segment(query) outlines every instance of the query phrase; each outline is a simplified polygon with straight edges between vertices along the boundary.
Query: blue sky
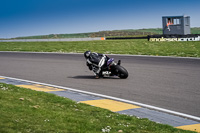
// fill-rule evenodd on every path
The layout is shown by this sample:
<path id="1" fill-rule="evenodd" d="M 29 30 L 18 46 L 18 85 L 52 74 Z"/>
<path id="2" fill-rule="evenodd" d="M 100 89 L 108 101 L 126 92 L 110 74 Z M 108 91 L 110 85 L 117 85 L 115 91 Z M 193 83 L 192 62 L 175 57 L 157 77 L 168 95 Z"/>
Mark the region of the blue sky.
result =
<path id="1" fill-rule="evenodd" d="M 200 9 L 200 0 L 1 0 L 0 9 L 0 38 L 7 38 L 23 36 L 42 35 L 52 34 L 69 33 L 73 33 L 96 32 L 106 30 L 134 29 L 149 28 L 162 28 L 162 16 L 187 15 L 191 16 L 191 27 L 200 27 L 200 19 L 199 15 Z"/>

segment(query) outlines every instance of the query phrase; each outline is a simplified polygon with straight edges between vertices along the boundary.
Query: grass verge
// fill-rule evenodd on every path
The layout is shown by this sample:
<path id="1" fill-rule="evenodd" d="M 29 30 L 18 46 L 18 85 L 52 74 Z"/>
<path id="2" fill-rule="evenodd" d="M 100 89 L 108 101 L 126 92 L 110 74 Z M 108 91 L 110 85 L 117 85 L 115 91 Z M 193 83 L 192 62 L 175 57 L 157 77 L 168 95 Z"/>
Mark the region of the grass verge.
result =
<path id="1" fill-rule="evenodd" d="M 0 83 L 0 112 L 1 116 L 0 121 L 0 132 L 2 133 L 7 132 L 11 133 L 18 132 L 53 132 L 80 133 L 78 132 L 84 133 L 109 132 L 113 133 L 120 132 L 129 133 L 133 132 L 150 133 L 154 132 L 157 133 L 188 133 L 192 131 L 180 130 L 167 125 L 164 125 L 149 121 L 148 119 L 142 119 L 125 115 L 122 115 L 103 109 L 76 102 L 69 99 L 57 96 L 56 95 L 43 92 L 39 92 L 27 89 L 21 88 L 11 85 Z"/>
<path id="2" fill-rule="evenodd" d="M 0 51 L 23 51 L 44 52 L 65 52 L 82 53 L 86 51 L 87 50 L 108 54 L 125 54 L 140 55 L 144 55 L 165 56 L 169 56 L 190 57 L 200 57 L 200 41 L 192 42 L 150 42 L 145 39 L 135 39 L 133 40 L 112 40 L 98 41 L 94 41 L 62 42 L 0 42 Z"/>

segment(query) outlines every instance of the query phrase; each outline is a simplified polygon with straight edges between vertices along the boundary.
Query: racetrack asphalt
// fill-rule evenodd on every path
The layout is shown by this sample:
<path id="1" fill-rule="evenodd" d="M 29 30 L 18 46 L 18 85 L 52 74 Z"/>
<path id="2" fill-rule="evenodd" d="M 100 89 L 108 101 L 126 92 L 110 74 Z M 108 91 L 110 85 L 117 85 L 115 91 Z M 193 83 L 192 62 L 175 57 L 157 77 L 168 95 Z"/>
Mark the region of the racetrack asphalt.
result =
<path id="1" fill-rule="evenodd" d="M 57 85 L 74 88 L 81 90 L 93 92 L 138 102 L 175 111 L 200 117 L 200 103 L 199 105 L 200 97 L 200 59 L 175 58 L 157 57 L 133 56 L 129 56 L 109 55 L 109 57 L 114 57 L 116 60 L 119 59 L 123 60 L 121 65 L 128 69 L 129 75 L 128 79 L 109 78 L 95 79 L 92 72 L 88 70 L 85 64 L 85 60 L 82 54 L 73 54 L 31 53 L 2 52 L 0 53 L 0 75 L 24 79 Z"/>

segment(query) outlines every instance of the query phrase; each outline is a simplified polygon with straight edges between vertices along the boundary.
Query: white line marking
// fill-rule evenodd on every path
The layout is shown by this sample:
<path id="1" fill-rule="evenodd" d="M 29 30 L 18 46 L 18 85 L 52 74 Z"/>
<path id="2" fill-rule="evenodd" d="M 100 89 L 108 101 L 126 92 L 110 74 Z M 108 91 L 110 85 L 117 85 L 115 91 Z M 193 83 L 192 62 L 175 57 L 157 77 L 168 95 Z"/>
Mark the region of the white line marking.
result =
<path id="1" fill-rule="evenodd" d="M 16 80 L 24 81 L 25 82 L 29 82 L 31 83 L 44 85 L 53 87 L 58 88 L 59 88 L 72 91 L 86 94 L 96 96 L 110 99 L 119 101 L 132 104 L 147 108 L 163 112 L 179 116 L 195 120 L 200 121 L 200 117 L 190 115 L 174 111 L 166 109 L 153 106 L 137 102 L 132 101 L 119 98 L 114 97 L 101 94 L 85 91 L 75 89 L 61 86 L 54 85 L 43 83 L 32 81 L 21 79 L 9 77 L 3 76 L 0 75 L 0 77 Z"/>

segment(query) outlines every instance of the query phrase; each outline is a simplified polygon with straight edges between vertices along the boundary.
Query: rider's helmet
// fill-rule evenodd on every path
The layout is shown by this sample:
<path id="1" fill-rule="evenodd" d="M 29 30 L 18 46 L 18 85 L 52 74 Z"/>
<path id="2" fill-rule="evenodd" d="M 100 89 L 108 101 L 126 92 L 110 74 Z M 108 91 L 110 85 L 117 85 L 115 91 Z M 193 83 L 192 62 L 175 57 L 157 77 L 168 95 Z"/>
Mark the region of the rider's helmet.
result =
<path id="1" fill-rule="evenodd" d="M 84 54 L 84 55 L 86 59 L 89 58 L 89 57 L 91 53 L 91 51 L 86 51 Z"/>

